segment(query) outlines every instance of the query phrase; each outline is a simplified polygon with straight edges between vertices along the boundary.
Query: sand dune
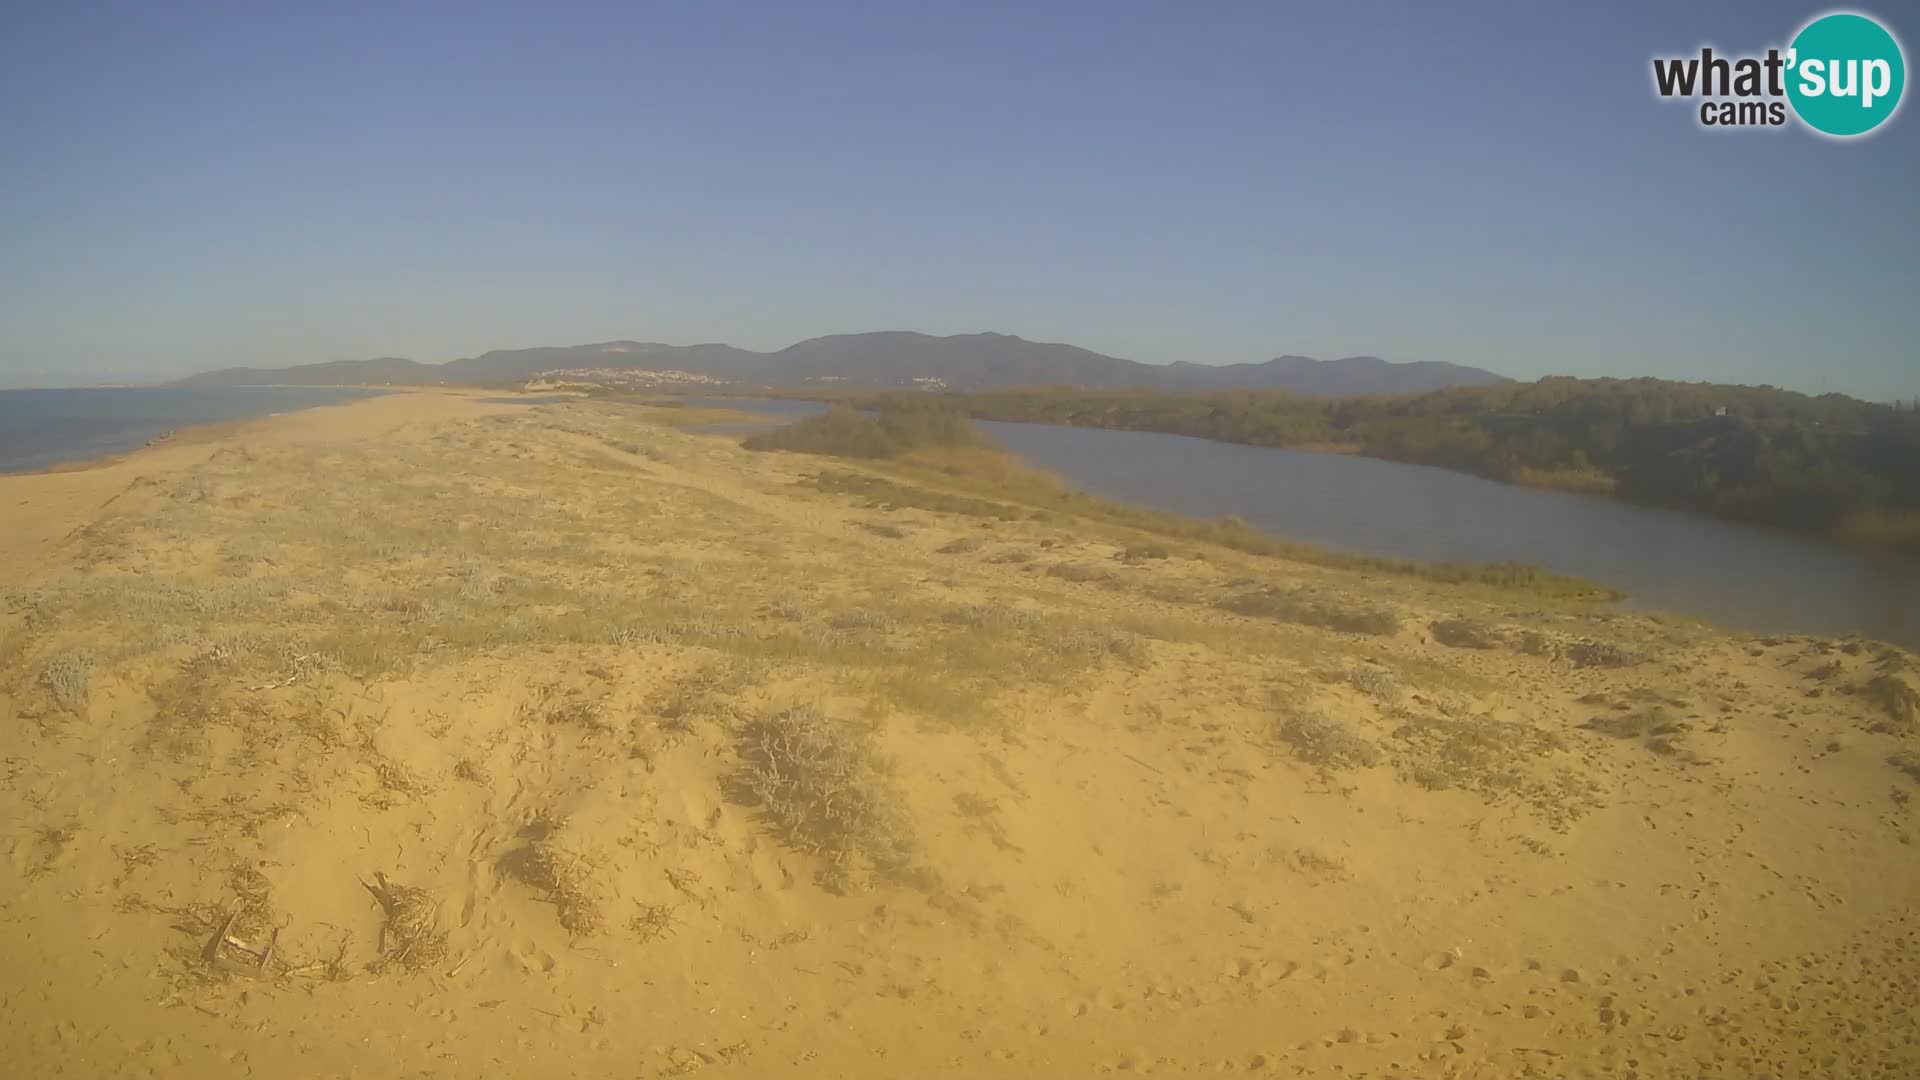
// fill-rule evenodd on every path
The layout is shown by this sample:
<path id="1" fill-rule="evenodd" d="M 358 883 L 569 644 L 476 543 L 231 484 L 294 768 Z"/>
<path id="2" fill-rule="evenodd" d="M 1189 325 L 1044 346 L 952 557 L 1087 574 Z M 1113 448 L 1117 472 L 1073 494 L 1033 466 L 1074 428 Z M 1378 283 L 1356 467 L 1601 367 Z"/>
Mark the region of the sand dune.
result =
<path id="1" fill-rule="evenodd" d="M 1920 774 L 1920 665 L 1876 642 L 1738 638 L 1692 623 L 1257 558 L 1013 509 L 998 517 L 875 507 L 809 482 L 831 463 L 675 430 L 670 411 L 583 401 L 531 409 L 423 392 L 271 418 L 86 470 L 0 479 L 9 508 L 0 648 L 0 816 L 9 871 L 0 882 L 0 1058 L 19 1076 L 1075 1076 L 1109 1072 L 1372 1077 L 1906 1077 L 1920 1074 L 1920 869 L 1912 848 Z"/>

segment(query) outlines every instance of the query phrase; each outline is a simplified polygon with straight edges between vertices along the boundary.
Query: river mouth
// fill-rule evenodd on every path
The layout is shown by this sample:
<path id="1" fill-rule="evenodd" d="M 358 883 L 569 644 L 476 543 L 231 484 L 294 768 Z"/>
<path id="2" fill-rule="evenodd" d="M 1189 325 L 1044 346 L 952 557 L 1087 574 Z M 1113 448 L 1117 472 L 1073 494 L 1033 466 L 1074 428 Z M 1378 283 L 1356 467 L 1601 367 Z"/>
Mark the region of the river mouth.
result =
<path id="1" fill-rule="evenodd" d="M 1518 562 L 1626 592 L 1625 609 L 1681 613 L 1751 633 L 1862 636 L 1920 648 L 1920 561 L 1686 513 L 1600 497 L 1520 487 L 1432 467 L 1342 455 L 1214 442 L 1182 435 L 976 420 L 976 426 L 1022 459 L 1102 498 L 1204 519 L 1235 515 L 1274 535 L 1342 551 L 1429 562 Z M 814 401 L 688 398 L 688 404 L 749 409 L 791 422 L 826 410 Z M 746 435 L 778 423 L 707 425 L 714 434 Z"/>

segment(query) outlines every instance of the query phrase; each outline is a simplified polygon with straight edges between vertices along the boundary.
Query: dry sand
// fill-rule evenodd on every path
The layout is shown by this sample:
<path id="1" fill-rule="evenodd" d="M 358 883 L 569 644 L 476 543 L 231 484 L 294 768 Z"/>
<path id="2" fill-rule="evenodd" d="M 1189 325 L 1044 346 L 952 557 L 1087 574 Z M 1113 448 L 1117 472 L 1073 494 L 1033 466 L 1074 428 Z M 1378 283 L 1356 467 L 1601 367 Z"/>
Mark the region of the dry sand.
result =
<path id="1" fill-rule="evenodd" d="M 1912 846 L 1920 772 L 1913 656 L 1875 643 L 1738 638 L 1679 620 L 1587 612 L 1507 595 L 1335 572 L 1176 542 L 1166 546 L 1063 518 L 1010 520 L 869 506 L 806 481 L 846 463 L 744 452 L 727 439 L 675 431 L 671 411 L 588 403 L 522 408 L 427 392 L 304 411 L 80 471 L 0 479 L 7 611 L 0 619 L 0 959 L 0 1060 L 12 1076 L 1076 1076 L 1107 1072 L 1369 1077 L 1920 1076 L 1920 868 Z M 1375 634 L 1323 630 L 1326 612 L 1373 615 Z"/>

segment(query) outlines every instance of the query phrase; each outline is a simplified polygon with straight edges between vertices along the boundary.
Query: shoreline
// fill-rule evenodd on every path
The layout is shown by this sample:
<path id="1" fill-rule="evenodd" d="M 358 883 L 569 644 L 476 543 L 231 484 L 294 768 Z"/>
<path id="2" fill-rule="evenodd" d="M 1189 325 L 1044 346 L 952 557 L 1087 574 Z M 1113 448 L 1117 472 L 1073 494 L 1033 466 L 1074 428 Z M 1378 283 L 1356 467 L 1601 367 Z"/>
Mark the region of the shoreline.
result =
<path id="1" fill-rule="evenodd" d="M 147 438 L 141 445 L 66 458 L 42 465 L 20 469 L 0 467 L 0 478 L 87 471 L 126 462 L 146 452 L 181 445 L 199 444 L 236 434 L 246 425 L 312 409 L 351 404 L 380 396 L 385 392 L 368 387 L 264 387 L 235 387 L 230 389 L 293 389 L 354 391 L 357 396 L 308 404 L 295 404 L 252 415 L 175 424 L 163 429 L 160 435 Z M 17 392 L 137 391 L 193 388 L 163 386 L 138 386 L 47 388 L 23 388 Z"/>
<path id="2" fill-rule="evenodd" d="M 150 440 L 144 445 L 130 449 L 65 460 L 41 467 L 21 470 L 0 470 L 0 479 L 7 478 L 80 473 L 127 463 L 149 452 L 174 447 L 197 445 L 239 435 L 249 425 L 278 418 L 288 413 L 276 412 L 246 419 L 214 421 L 184 426 L 172 430 L 172 436 L 158 441 Z"/>
<path id="3" fill-rule="evenodd" d="M 0 507 L 5 507 L 13 525 L 0 541 L 0 585 L 31 579 L 64 542 L 139 481 L 175 474 L 202 464 L 223 448 L 257 443 L 262 446 L 319 445 L 398 435 L 411 426 L 517 407 L 480 403 L 469 394 L 424 391 L 382 394 L 237 420 L 217 421 L 181 428 L 175 437 L 157 445 L 74 461 L 35 471 L 0 473 Z"/>
<path id="4" fill-rule="evenodd" d="M 535 395 L 521 391 L 425 386 L 359 386 L 319 387 L 296 384 L 249 384 L 243 389 L 335 389 L 367 392 L 365 397 L 295 406 L 253 416 L 180 425 L 170 429 L 172 437 L 131 448 L 64 460 L 43 466 L 18 470 L 0 468 L 0 479 L 87 472 L 132 462 L 143 455 L 172 448 L 199 445 L 245 434 L 251 426 L 266 424 L 313 410 L 347 407 L 393 395 L 437 394 L 455 398 L 520 395 L 531 397 Z M 165 385 L 154 387 L 29 388 L 33 390 L 126 390 L 178 388 Z"/>

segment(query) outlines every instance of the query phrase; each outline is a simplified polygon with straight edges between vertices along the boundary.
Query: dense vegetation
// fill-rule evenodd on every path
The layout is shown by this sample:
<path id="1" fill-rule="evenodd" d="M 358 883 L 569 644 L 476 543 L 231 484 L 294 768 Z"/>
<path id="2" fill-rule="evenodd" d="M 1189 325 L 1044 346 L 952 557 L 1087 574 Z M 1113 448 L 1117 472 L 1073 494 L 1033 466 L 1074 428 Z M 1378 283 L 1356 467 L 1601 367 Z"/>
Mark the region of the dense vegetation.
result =
<path id="1" fill-rule="evenodd" d="M 752 436 L 742 443 L 749 450 L 779 450 L 844 457 L 882 459 L 897 457 L 910 450 L 931 447 L 947 448 L 980 447 L 988 445 L 972 426 L 966 414 L 957 408 L 930 408 L 918 401 L 915 408 L 888 408 L 870 416 L 844 406 L 835 406 L 825 414 Z"/>
<path id="2" fill-rule="evenodd" d="M 1815 397 L 1769 388 L 1632 380 L 1550 377 L 1535 383 L 1455 388 L 1415 396 L 1317 399 L 1261 391 L 1186 395 L 1046 389 L 962 394 L 894 394 L 858 399 L 862 404 L 919 404 L 961 409 L 976 418 L 1167 432 L 1263 446 L 1329 449 L 1406 462 L 1441 466 L 1509 482 L 1588 491 L 1779 527 L 1920 550 L 1920 411 L 1913 406 L 1872 404 L 1834 394 Z"/>

